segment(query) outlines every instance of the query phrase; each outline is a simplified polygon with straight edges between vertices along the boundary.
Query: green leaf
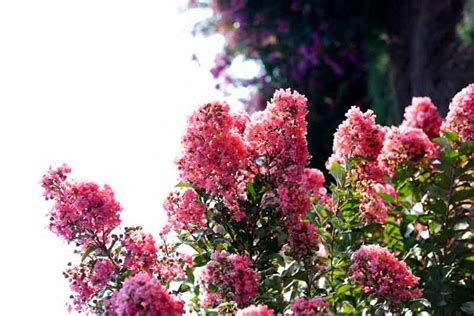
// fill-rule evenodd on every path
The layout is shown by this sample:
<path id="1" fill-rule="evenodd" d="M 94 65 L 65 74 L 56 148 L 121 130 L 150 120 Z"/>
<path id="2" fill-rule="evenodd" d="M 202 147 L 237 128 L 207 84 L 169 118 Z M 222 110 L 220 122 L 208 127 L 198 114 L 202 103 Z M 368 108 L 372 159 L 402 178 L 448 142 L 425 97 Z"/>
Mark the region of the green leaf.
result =
<path id="1" fill-rule="evenodd" d="M 91 245 L 91 246 L 88 247 L 84 253 L 81 259 L 81 263 L 82 262 L 88 257 L 91 252 L 95 250 L 95 247 Z"/>
<path id="2" fill-rule="evenodd" d="M 351 285 L 347 284 L 345 284 L 341 286 L 337 289 L 336 290 L 336 294 L 339 295 L 337 296 L 342 295 L 350 291 L 351 287 Z"/>
<path id="3" fill-rule="evenodd" d="M 459 137 L 456 133 L 448 131 L 443 131 L 444 136 L 452 142 L 456 142 L 459 138 Z"/>
<path id="4" fill-rule="evenodd" d="M 378 193 L 378 194 L 384 201 L 392 203 L 395 202 L 395 198 L 392 196 L 388 194 L 382 192 Z"/>
<path id="5" fill-rule="evenodd" d="M 203 253 L 203 254 L 198 255 L 194 258 L 193 263 L 194 263 L 193 266 L 196 267 L 200 267 L 206 265 L 210 260 L 210 258 L 208 254 L 207 253 Z"/>
<path id="6" fill-rule="evenodd" d="M 468 155 L 474 153 L 474 141 L 467 141 L 469 142 L 465 142 L 460 146 L 459 151 L 462 154 Z"/>
<path id="7" fill-rule="evenodd" d="M 462 304 L 460 308 L 461 308 L 461 310 L 469 314 L 474 314 L 474 303 L 473 301 L 469 301 Z"/>
<path id="8" fill-rule="evenodd" d="M 459 201 L 472 200 L 474 197 L 474 189 L 464 189 L 466 190 L 457 191 L 454 195 L 453 199 L 452 200 L 456 202 Z"/>
<path id="9" fill-rule="evenodd" d="M 438 214 L 445 214 L 448 209 L 448 205 L 444 202 L 443 201 L 438 199 L 433 203 L 428 206 L 427 209 L 431 210 Z"/>
<path id="10" fill-rule="evenodd" d="M 192 184 L 186 183 L 182 181 L 178 182 L 175 186 L 175 187 L 179 187 L 194 188 L 194 186 Z"/>
<path id="11" fill-rule="evenodd" d="M 341 183 L 344 175 L 344 171 L 343 169 L 338 162 L 334 161 L 333 161 L 330 167 L 330 173 L 335 179 L 338 183 Z"/>
<path id="12" fill-rule="evenodd" d="M 183 293 L 188 291 L 192 288 L 189 285 L 182 283 L 178 289 L 177 293 L 178 292 L 179 293 Z"/>
<path id="13" fill-rule="evenodd" d="M 193 269 L 189 268 L 186 269 L 186 273 L 187 279 L 190 281 L 188 282 L 194 283 L 195 279 L 193 271 Z"/>
<path id="14" fill-rule="evenodd" d="M 247 185 L 247 192 L 249 193 L 252 200 L 255 200 L 257 196 L 253 182 L 249 182 Z"/>

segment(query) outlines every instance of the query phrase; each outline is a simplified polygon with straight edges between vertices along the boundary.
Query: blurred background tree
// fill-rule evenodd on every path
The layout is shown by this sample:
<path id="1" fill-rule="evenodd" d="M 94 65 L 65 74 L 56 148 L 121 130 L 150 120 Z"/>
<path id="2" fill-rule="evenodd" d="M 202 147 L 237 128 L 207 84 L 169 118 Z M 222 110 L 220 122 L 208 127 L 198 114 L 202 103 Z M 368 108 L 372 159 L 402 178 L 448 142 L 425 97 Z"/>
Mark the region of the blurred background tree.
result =
<path id="1" fill-rule="evenodd" d="M 243 101 L 249 112 L 263 108 L 275 89 L 290 87 L 307 96 L 310 106 L 308 135 L 309 149 L 312 156 L 311 165 L 322 169 L 331 151 L 331 141 L 333 133 L 349 107 L 356 105 L 363 109 L 373 108 L 381 124 L 395 124 L 400 122 L 404 107 L 410 104 L 412 96 L 429 95 L 443 114 L 447 111 L 449 98 L 468 83 L 474 81 L 474 30 L 472 16 L 474 0 L 371 1 L 279 0 L 190 0 L 190 8 L 204 7 L 212 10 L 212 16 L 196 25 L 195 33 L 208 35 L 219 33 L 225 37 L 224 51 L 216 56 L 214 67 L 210 70 L 218 82 L 218 87 L 231 95 L 239 88 L 246 87 L 250 94 Z M 259 68 L 258 76 L 240 76 L 233 69 L 243 61 L 253 61 Z"/>

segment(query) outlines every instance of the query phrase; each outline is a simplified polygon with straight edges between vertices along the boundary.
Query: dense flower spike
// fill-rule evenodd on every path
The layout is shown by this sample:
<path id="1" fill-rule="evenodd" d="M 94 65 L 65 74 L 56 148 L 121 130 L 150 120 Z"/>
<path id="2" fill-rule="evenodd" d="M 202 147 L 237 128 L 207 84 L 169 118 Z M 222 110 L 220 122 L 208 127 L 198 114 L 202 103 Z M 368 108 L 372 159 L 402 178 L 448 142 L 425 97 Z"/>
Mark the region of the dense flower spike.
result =
<path id="1" fill-rule="evenodd" d="M 214 252 L 211 257 L 211 261 L 206 266 L 201 279 L 201 283 L 206 291 L 206 295 L 202 303 L 203 306 L 212 306 L 220 303 L 222 299 L 227 298 L 235 302 L 240 306 L 245 305 L 254 297 L 258 289 L 258 283 L 261 277 L 252 268 L 252 262 L 248 257 L 232 254 L 225 252 Z"/>
<path id="2" fill-rule="evenodd" d="M 168 294 L 166 288 L 159 283 L 151 274 L 141 273 L 126 279 L 121 289 L 113 294 L 110 300 L 106 300 L 106 314 L 112 316 L 143 315 L 158 315 L 176 316 L 184 314 L 184 303 Z"/>
<path id="3" fill-rule="evenodd" d="M 245 135 L 254 162 L 261 167 L 260 171 L 274 175 L 278 175 L 290 167 L 304 168 L 308 164 L 309 154 L 307 149 L 306 134 L 307 124 L 305 118 L 307 111 L 307 101 L 305 97 L 288 89 L 276 91 L 271 102 L 264 111 L 255 113 L 250 123 L 247 127 Z"/>
<path id="4" fill-rule="evenodd" d="M 413 275 L 407 268 L 405 262 L 399 261 L 386 249 L 376 245 L 363 246 L 352 255 L 352 264 L 350 268 L 353 278 L 357 285 L 366 293 L 372 295 L 377 298 L 384 299 L 391 306 L 395 306 L 405 301 L 419 297 L 422 295 L 421 291 L 417 288 L 419 280 L 419 278 Z"/>
<path id="5" fill-rule="evenodd" d="M 449 111 L 445 120 L 442 125 L 441 130 L 444 131 L 454 132 L 460 136 L 461 141 L 474 141 L 474 83 L 471 83 L 455 95 L 452 100 L 449 107 Z"/>
<path id="6" fill-rule="evenodd" d="M 391 176 L 395 175 L 396 167 L 402 163 L 407 163 L 412 165 L 416 165 L 426 161 L 431 158 L 435 158 L 437 152 L 435 146 L 421 129 L 403 126 L 398 127 L 391 127 L 386 133 L 381 154 L 378 158 L 380 164 L 389 175 Z"/>
<path id="7" fill-rule="evenodd" d="M 164 228 L 162 233 L 165 234 L 172 229 L 177 230 L 186 230 L 191 232 L 197 229 L 204 229 L 206 226 L 206 220 L 205 215 L 206 209 L 205 205 L 198 201 L 198 196 L 194 190 L 190 189 L 186 189 L 184 192 L 180 191 L 170 193 L 170 194 L 162 207 L 167 211 L 168 219 L 168 223 Z"/>
<path id="8" fill-rule="evenodd" d="M 88 303 L 90 299 L 100 291 L 103 291 L 109 284 L 110 280 L 115 277 L 114 269 L 115 270 L 114 264 L 109 259 L 100 259 L 96 261 L 93 271 L 89 266 L 84 263 L 78 265 L 67 269 L 63 274 L 68 280 L 73 294 L 71 297 L 73 304 L 73 308 L 77 311 L 88 310 Z"/>
<path id="9" fill-rule="evenodd" d="M 126 228 L 124 237 L 121 243 L 123 256 L 125 257 L 124 266 L 134 272 L 140 272 L 144 271 L 151 272 L 156 268 L 157 258 L 157 250 L 153 236 L 151 234 L 147 234 L 141 231 L 141 227 L 132 227 L 130 228 Z"/>
<path id="10" fill-rule="evenodd" d="M 305 168 L 309 159 L 309 154 L 307 149 L 306 134 L 307 124 L 305 118 L 307 111 L 307 101 L 305 97 L 288 89 L 276 91 L 271 102 L 264 111 L 255 113 L 245 132 L 245 138 L 248 143 L 249 151 L 256 172 L 266 175 L 276 188 L 283 213 L 289 217 L 289 224 L 303 216 L 310 206 L 310 201 L 308 193 L 300 184 L 305 181 Z"/>
<path id="11" fill-rule="evenodd" d="M 254 306 L 256 305 L 252 305 L 248 307 L 237 311 L 236 316 L 273 316 L 275 315 L 273 310 L 269 308 L 265 305 L 260 305 Z"/>
<path id="12" fill-rule="evenodd" d="M 101 187 L 94 183 L 88 182 L 77 183 L 73 182 L 67 182 L 67 174 L 71 171 L 68 166 L 64 165 L 56 169 L 50 168 L 49 172 L 43 177 L 42 184 L 45 191 L 44 194 L 47 199 L 53 199 L 55 202 L 52 209 L 49 214 L 50 220 L 49 228 L 54 233 L 68 241 L 74 240 L 81 244 L 85 239 L 95 236 L 103 238 L 121 223 L 119 215 L 122 209 L 119 203 L 115 200 L 113 190 L 107 185 Z"/>
<path id="13" fill-rule="evenodd" d="M 405 108 L 404 119 L 401 125 L 410 127 L 419 128 L 423 130 L 429 138 L 434 138 L 439 136 L 442 119 L 437 110 L 436 106 L 434 105 L 429 97 L 413 97 L 411 105 Z"/>
<path id="14" fill-rule="evenodd" d="M 396 196 L 396 192 L 392 186 L 388 184 L 384 184 L 373 182 L 369 182 L 362 193 L 362 198 L 360 204 L 360 210 L 364 218 L 366 223 L 370 223 L 375 222 L 381 224 L 385 224 L 388 213 L 388 208 L 383 199 L 380 195 L 381 193 L 386 194 L 394 198 Z"/>
<path id="15" fill-rule="evenodd" d="M 322 316 L 327 315 L 327 309 L 329 308 L 329 304 L 322 298 L 317 296 L 310 299 L 306 299 L 300 298 L 295 301 L 291 306 L 291 310 L 295 316 L 303 315 L 306 316 Z"/>
<path id="16" fill-rule="evenodd" d="M 245 185 L 239 185 L 245 175 L 241 171 L 246 169 L 247 163 L 246 147 L 241 134 L 243 116 L 231 114 L 229 104 L 216 102 L 207 104 L 201 107 L 189 118 L 188 127 L 182 141 L 184 152 L 178 163 L 180 174 L 183 180 L 205 190 L 213 195 L 220 195 L 224 197 L 226 205 L 233 211 L 236 220 L 240 220 L 243 216 L 238 203 L 238 197 L 244 193 Z"/>
<path id="17" fill-rule="evenodd" d="M 312 196 L 322 200 L 326 197 L 327 191 L 324 185 L 325 179 L 323 174 L 320 170 L 312 168 L 306 168 L 304 171 L 304 185 L 306 189 Z"/>
<path id="18" fill-rule="evenodd" d="M 319 250 L 318 241 L 319 243 L 319 237 L 317 233 L 314 225 L 308 222 L 300 222 L 290 227 L 289 232 L 289 242 L 290 248 L 296 258 L 308 258 Z"/>
<path id="19" fill-rule="evenodd" d="M 177 278 L 183 279 L 186 275 L 185 271 L 193 266 L 193 262 L 191 256 L 178 250 L 175 244 L 164 243 L 159 247 L 157 262 L 155 270 L 156 274 L 162 279 L 172 282 Z"/>
<path id="20" fill-rule="evenodd" d="M 382 148 L 384 132 L 381 126 L 375 123 L 375 114 L 370 110 L 364 113 L 358 107 L 352 107 L 346 114 L 347 119 L 342 123 L 339 126 L 334 136 L 333 150 L 333 154 L 329 160 L 332 161 L 342 162 L 348 160 L 358 157 L 369 159 L 376 159 Z"/>

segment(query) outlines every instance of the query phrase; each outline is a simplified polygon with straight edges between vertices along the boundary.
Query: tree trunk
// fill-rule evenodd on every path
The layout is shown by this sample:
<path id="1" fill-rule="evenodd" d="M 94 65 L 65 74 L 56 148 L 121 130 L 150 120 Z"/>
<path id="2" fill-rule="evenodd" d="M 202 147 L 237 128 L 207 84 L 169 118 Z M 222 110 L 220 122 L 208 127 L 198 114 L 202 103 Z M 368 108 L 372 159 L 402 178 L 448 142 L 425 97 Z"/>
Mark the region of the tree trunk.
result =
<path id="1" fill-rule="evenodd" d="M 443 115 L 447 112 L 450 101 L 454 94 L 468 84 L 474 81 L 474 46 L 463 43 L 456 33 L 456 26 L 462 17 L 465 0 L 399 0 L 397 1 L 382 1 L 378 10 L 380 14 L 382 24 L 387 33 L 392 76 L 397 100 L 399 116 L 403 113 L 403 108 L 411 103 L 411 96 L 429 96 Z"/>

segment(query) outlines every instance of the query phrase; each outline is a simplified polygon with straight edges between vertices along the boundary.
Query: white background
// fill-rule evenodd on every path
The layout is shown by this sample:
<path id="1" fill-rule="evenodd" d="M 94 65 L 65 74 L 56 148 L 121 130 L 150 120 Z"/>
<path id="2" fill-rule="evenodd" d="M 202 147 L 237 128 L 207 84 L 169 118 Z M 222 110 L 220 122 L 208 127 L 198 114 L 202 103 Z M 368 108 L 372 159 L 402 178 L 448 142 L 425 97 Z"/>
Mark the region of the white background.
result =
<path id="1" fill-rule="evenodd" d="M 221 98 L 208 72 L 191 61 L 191 54 L 197 51 L 210 61 L 222 43 L 222 39 L 196 40 L 189 33 L 192 22 L 197 18 L 192 14 L 180 14 L 176 7 L 187 1 L 56 0 L 7 0 L 0 2 L 0 280 L 0 315 L 65 315 L 69 291 L 67 283 L 60 273 L 73 256 L 72 249 L 46 229 L 50 205 L 43 200 L 39 181 L 49 165 L 67 162 L 73 169 L 72 177 L 109 184 L 115 189 L 117 198 L 124 208 L 123 218 L 126 225 L 142 224 L 146 230 L 156 234 L 164 220 L 162 202 L 177 180 L 173 161 L 179 152 L 179 142 L 186 118 L 198 104 Z"/>

